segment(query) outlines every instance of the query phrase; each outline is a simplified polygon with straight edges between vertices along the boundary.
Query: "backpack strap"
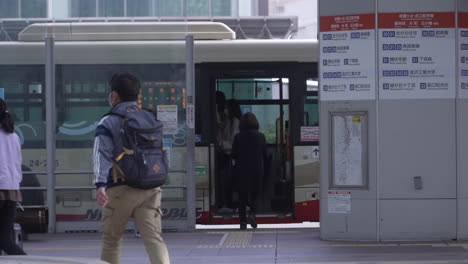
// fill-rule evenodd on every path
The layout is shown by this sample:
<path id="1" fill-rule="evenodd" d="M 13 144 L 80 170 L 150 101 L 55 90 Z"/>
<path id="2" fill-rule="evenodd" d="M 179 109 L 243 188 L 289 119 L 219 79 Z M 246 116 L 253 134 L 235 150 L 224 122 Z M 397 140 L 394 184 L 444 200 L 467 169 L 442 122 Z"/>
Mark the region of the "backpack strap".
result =
<path id="1" fill-rule="evenodd" d="M 120 154 L 114 159 L 113 158 L 112 174 L 114 183 L 118 183 L 118 174 L 122 175 L 122 182 L 125 182 L 125 174 L 118 164 L 118 162 L 122 159 L 124 155 L 128 154 L 129 155 L 133 155 L 133 151 L 123 148 L 123 152 Z M 117 116 L 120 118 L 125 119 L 126 115 L 110 111 L 111 112 L 106 113 L 103 117 L 108 116 Z"/>

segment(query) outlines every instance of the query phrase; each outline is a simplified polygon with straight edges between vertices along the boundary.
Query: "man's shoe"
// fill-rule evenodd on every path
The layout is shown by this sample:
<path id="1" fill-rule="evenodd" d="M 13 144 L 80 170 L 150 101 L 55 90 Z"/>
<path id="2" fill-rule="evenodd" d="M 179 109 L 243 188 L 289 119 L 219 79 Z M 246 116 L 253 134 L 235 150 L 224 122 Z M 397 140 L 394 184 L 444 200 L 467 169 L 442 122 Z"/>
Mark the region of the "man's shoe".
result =
<path id="1" fill-rule="evenodd" d="M 250 223 L 251 227 L 255 229 L 256 227 L 257 229 L 257 224 L 255 215 L 253 214 L 249 214 L 248 218 Z"/>
<path id="2" fill-rule="evenodd" d="M 246 230 L 247 228 L 247 224 L 244 222 L 243 224 L 241 221 L 240 226 L 240 230 Z"/>

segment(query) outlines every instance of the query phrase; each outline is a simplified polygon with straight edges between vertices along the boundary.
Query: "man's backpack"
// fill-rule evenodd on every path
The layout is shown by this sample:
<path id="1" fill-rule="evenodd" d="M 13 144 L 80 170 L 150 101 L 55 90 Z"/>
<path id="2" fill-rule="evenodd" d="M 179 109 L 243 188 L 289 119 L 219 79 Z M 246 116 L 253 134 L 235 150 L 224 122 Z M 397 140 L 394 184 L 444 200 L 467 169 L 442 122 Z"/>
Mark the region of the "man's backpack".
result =
<path id="1" fill-rule="evenodd" d="M 122 118 L 119 134 L 122 139 L 122 144 L 120 153 L 113 160 L 112 175 L 115 183 L 120 174 L 122 179 L 127 185 L 142 189 L 149 189 L 161 186 L 165 183 L 168 172 L 168 162 L 165 151 L 163 148 L 163 125 L 161 121 L 157 120 L 153 113 L 149 111 L 140 109 L 136 106 L 132 106 L 135 108 L 132 112 L 131 107 L 123 114 L 111 112 L 107 115 L 115 115 Z"/>

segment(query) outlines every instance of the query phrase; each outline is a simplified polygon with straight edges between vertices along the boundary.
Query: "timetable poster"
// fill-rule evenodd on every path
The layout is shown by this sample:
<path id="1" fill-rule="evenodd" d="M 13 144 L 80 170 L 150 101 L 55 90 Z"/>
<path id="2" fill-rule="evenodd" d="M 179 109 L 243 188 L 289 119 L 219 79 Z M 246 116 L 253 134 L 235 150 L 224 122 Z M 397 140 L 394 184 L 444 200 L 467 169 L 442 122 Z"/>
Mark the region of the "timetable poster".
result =
<path id="1" fill-rule="evenodd" d="M 459 50 L 459 74 L 460 72 L 459 79 L 459 98 L 468 99 L 468 13 L 458 13 L 458 20 L 459 26 L 458 24 L 459 38 L 458 44 Z"/>
<path id="2" fill-rule="evenodd" d="M 376 65 L 375 14 L 358 14 L 354 15 L 330 16 L 321 16 L 320 22 L 320 100 L 372 100 L 376 98 L 375 87 Z"/>
<path id="3" fill-rule="evenodd" d="M 379 14 L 379 95 L 379 99 L 428 99 L 455 98 L 456 77 L 455 64 L 455 30 L 455 13 L 449 12 L 436 12 L 432 13 L 385 13 Z"/>

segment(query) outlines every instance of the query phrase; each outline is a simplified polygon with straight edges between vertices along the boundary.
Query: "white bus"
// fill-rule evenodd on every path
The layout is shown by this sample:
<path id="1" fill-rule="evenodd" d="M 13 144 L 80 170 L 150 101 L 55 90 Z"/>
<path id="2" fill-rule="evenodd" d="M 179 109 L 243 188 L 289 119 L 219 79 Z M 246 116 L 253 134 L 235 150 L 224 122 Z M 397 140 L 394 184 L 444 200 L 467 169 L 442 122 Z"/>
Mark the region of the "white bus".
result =
<path id="1" fill-rule="evenodd" d="M 260 123 L 260 131 L 266 135 L 268 146 L 267 172 L 263 181 L 263 187 L 258 199 L 257 217 L 259 223 L 283 223 L 319 220 L 319 187 L 318 92 L 317 86 L 318 68 L 318 40 L 236 40 L 233 32 L 220 23 L 153 23 L 81 23 L 35 24 L 25 29 L 17 42 L 0 42 L 0 88 L 4 88 L 6 100 L 16 119 L 17 131 L 22 140 L 24 169 L 30 171 L 25 174 L 24 190 L 25 206 L 41 205 L 45 201 L 37 198 L 45 191 L 29 190 L 33 186 L 45 187 L 47 183 L 46 171 L 45 122 L 44 32 L 55 32 L 56 92 L 56 165 L 57 169 L 56 218 L 64 231 L 93 228 L 88 222 L 98 222 L 101 212 L 95 200 L 92 169 L 92 148 L 97 121 L 110 110 L 107 102 L 109 77 L 115 72 L 126 71 L 137 75 L 143 84 L 139 102 L 140 106 L 158 111 L 173 121 L 166 124 L 165 143 L 170 155 L 172 170 L 167 185 L 184 185 L 185 147 L 185 59 L 183 35 L 189 32 L 195 36 L 194 54 L 196 78 L 196 197 L 197 223 L 206 224 L 239 223 L 235 209 L 236 193 L 232 193 L 233 211 L 219 210 L 223 202 L 226 180 L 218 168 L 216 132 L 216 91 L 222 91 L 228 99 L 236 99 L 243 112 L 250 111 L 256 114 Z M 166 188 L 163 197 L 163 219 L 176 220 L 186 217 L 184 188 Z"/>

